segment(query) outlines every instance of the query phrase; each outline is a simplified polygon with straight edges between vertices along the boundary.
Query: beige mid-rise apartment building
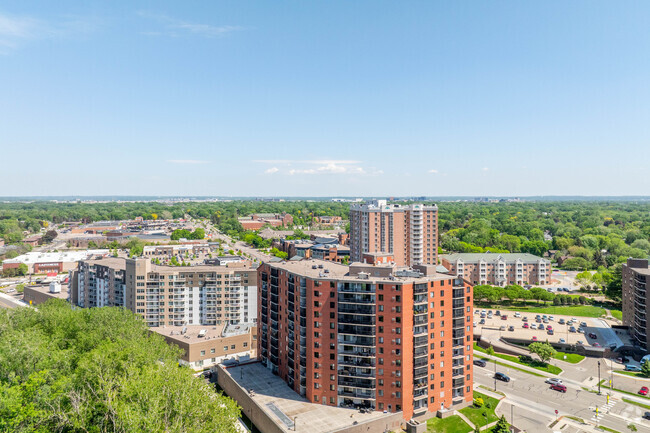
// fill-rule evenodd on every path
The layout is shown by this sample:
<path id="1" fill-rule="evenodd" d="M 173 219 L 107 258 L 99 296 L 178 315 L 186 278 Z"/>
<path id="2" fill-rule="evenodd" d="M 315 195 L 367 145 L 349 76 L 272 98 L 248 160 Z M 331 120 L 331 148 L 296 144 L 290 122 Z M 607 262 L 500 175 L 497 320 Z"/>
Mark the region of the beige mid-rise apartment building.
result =
<path id="1" fill-rule="evenodd" d="M 441 255 L 441 264 L 451 273 L 466 280 L 475 285 L 483 285 L 487 284 L 499 286 L 514 285 L 542 285 L 550 283 L 551 271 L 551 263 L 546 259 L 527 253 L 457 253 L 446 255 Z"/>
<path id="2" fill-rule="evenodd" d="M 372 202 L 350 205 L 350 259 L 353 263 L 362 261 L 364 253 L 390 253 L 398 266 L 411 266 L 417 264 L 437 264 L 438 225 L 437 212 L 437 206 L 420 204 L 403 205 L 387 204 L 386 200 L 377 200 Z"/>
<path id="3" fill-rule="evenodd" d="M 167 266 L 153 264 L 150 259 L 142 258 L 129 259 L 119 258 L 104 258 L 102 259 L 81 261 L 77 270 L 73 272 L 70 280 L 71 300 L 75 305 L 82 307 L 122 306 L 143 317 L 150 327 L 165 326 L 210 325 L 253 323 L 257 317 L 257 270 L 249 262 L 233 263 L 222 265 Z"/>

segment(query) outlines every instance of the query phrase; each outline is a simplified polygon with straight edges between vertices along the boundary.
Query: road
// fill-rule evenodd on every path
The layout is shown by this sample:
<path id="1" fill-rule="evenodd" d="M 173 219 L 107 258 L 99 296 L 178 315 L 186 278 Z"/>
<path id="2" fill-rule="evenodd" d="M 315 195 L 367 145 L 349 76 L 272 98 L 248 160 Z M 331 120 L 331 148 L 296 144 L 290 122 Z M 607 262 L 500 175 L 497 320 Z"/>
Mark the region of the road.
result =
<path id="1" fill-rule="evenodd" d="M 608 406 L 606 394 L 600 395 L 582 389 L 581 383 L 566 379 L 567 393 L 562 393 L 552 390 L 544 379 L 503 366 L 497 366 L 497 371 L 505 373 L 512 379 L 509 383 L 497 381 L 497 390 L 506 394 L 506 397 L 498 409 L 499 415 L 504 414 L 509 422 L 513 414 L 514 425 L 529 432 L 554 431 L 547 426 L 556 418 L 555 409 L 559 411 L 559 416 L 574 416 L 582 419 L 588 424 L 605 426 L 621 432 L 628 431 L 627 425 L 633 423 L 640 432 L 650 433 L 650 422 L 642 419 L 644 409 L 624 402 L 618 398 L 611 398 Z M 494 364 L 489 363 L 486 367 L 475 366 L 475 384 L 494 389 Z M 571 424 L 580 431 L 578 424 L 565 418 L 562 422 Z M 599 415 L 596 419 L 595 408 L 599 407 Z M 584 431 L 592 430 L 583 426 Z"/>
<path id="2" fill-rule="evenodd" d="M 212 237 L 228 243 L 233 250 L 242 252 L 248 255 L 257 261 L 260 262 L 268 261 L 272 256 L 264 253 L 256 249 L 241 241 L 234 241 L 233 239 L 219 231 L 211 222 L 207 222 L 205 226 L 206 234 L 212 235 Z"/>

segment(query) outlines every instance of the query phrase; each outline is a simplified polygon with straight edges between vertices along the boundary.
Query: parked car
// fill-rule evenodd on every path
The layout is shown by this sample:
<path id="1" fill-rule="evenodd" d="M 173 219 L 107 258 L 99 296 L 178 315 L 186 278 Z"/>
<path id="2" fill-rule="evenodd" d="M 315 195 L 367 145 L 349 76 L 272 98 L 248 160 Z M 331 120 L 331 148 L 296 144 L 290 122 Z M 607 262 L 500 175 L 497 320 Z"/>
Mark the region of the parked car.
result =
<path id="1" fill-rule="evenodd" d="M 513 331 L 515 330 L 514 326 L 510 325 L 508 329 L 509 331 Z"/>
<path id="2" fill-rule="evenodd" d="M 597 342 L 595 342 L 591 345 L 594 347 L 601 347 L 601 345 Z"/>
<path id="3" fill-rule="evenodd" d="M 514 317 L 519 318 L 521 317 L 521 313 L 517 312 L 515 312 Z"/>
<path id="4" fill-rule="evenodd" d="M 650 420 L 650 412 L 645 412 L 643 416 L 644 419 Z"/>
<path id="5" fill-rule="evenodd" d="M 553 317 L 552 315 L 548 317 L 549 322 L 550 321 L 554 321 L 554 315 Z"/>
<path id="6" fill-rule="evenodd" d="M 474 359 L 473 362 L 473 364 L 477 366 L 484 367 L 487 365 L 486 361 L 482 359 Z"/>
<path id="7" fill-rule="evenodd" d="M 548 329 L 550 330 L 547 330 L 547 334 L 550 335 L 554 335 L 554 331 L 552 329 Z"/>
<path id="8" fill-rule="evenodd" d="M 537 336 L 533 336 L 532 339 L 533 342 L 537 342 L 538 340 Z"/>
<path id="9" fill-rule="evenodd" d="M 523 322 L 528 322 L 528 320 L 527 316 L 524 316 L 522 319 Z"/>
<path id="10" fill-rule="evenodd" d="M 496 372 L 498 373 L 495 373 L 495 378 L 502 381 L 507 382 L 511 381 L 510 380 L 510 378 L 505 374 L 500 372 Z"/>
<path id="11" fill-rule="evenodd" d="M 496 310 L 495 314 L 498 316 L 501 316 L 500 310 Z"/>
<path id="12" fill-rule="evenodd" d="M 560 319 L 559 319 L 558 323 L 560 324 L 564 324 L 566 323 L 564 319 L 562 318 Z"/>
<path id="13" fill-rule="evenodd" d="M 579 345 L 584 345 L 584 342 L 582 340 L 578 340 L 576 344 Z"/>
<path id="14" fill-rule="evenodd" d="M 544 330 L 545 328 L 543 324 L 539 324 L 538 329 L 540 330 Z"/>
<path id="15" fill-rule="evenodd" d="M 501 325 L 503 326 L 500 326 L 500 331 L 504 331 L 506 330 L 506 326 L 505 325 Z"/>
<path id="16" fill-rule="evenodd" d="M 545 383 L 552 384 L 561 384 L 564 382 L 559 378 L 549 378 L 545 380 Z"/>
<path id="17" fill-rule="evenodd" d="M 638 394 L 645 396 L 648 395 L 649 390 L 648 387 L 644 386 L 643 387 L 642 386 L 638 392 Z"/>
<path id="18" fill-rule="evenodd" d="M 565 393 L 567 390 L 566 386 L 561 384 L 553 384 L 549 387 L 552 389 L 560 392 Z"/>
<path id="19" fill-rule="evenodd" d="M 559 343 L 563 343 L 562 344 L 566 343 L 566 340 L 564 338 L 560 338 L 559 341 Z"/>
<path id="20" fill-rule="evenodd" d="M 576 332 L 576 328 L 572 326 L 569 328 L 569 332 L 574 333 Z"/>
<path id="21" fill-rule="evenodd" d="M 596 339 L 598 338 L 596 334 L 592 332 L 588 334 L 589 338 Z"/>
<path id="22" fill-rule="evenodd" d="M 529 328 L 529 324 L 528 323 L 524 323 L 523 326 L 524 329 L 528 329 Z"/>
<path id="23" fill-rule="evenodd" d="M 628 358 L 624 356 L 619 356 L 621 357 L 616 358 L 616 360 L 615 360 L 617 363 L 626 364 L 630 361 L 629 360 Z"/>
<path id="24" fill-rule="evenodd" d="M 506 315 L 502 315 L 501 318 L 501 320 L 507 320 L 508 318 L 508 316 Z"/>
<path id="25" fill-rule="evenodd" d="M 585 328 L 587 327 L 587 323 L 583 321 L 583 322 L 580 323 L 581 328 L 582 327 L 586 327 Z"/>
<path id="26" fill-rule="evenodd" d="M 639 366 L 632 364 L 629 364 L 625 365 L 625 370 L 628 371 L 634 372 L 638 372 L 642 371 L 642 368 Z"/>
<path id="27" fill-rule="evenodd" d="M 552 326 L 551 325 L 547 325 L 546 328 L 547 330 L 551 330 L 552 328 Z"/>
<path id="28" fill-rule="evenodd" d="M 484 325 L 486 323 L 485 318 L 482 318 L 479 323 L 480 325 Z"/>

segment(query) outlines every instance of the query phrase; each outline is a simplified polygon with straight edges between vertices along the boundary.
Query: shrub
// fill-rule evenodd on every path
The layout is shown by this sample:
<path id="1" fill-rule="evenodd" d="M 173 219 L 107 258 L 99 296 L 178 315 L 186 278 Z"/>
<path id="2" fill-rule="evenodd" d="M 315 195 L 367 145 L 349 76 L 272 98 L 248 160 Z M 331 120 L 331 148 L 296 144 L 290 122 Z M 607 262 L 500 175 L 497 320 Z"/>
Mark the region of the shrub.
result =
<path id="1" fill-rule="evenodd" d="M 479 398 L 474 399 L 474 406 L 475 406 L 479 408 L 483 406 L 484 405 L 484 401 L 481 397 L 477 397 Z"/>

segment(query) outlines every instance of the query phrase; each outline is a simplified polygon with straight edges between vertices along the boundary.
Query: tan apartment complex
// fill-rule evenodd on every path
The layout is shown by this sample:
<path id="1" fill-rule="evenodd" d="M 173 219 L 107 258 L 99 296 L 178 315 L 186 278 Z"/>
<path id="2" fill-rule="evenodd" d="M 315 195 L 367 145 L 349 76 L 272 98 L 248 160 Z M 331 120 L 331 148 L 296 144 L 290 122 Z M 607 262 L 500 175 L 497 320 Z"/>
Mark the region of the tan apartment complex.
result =
<path id="1" fill-rule="evenodd" d="M 126 259 L 122 258 L 102 258 L 104 259 L 82 261 L 71 277 L 71 299 L 74 304 L 83 307 L 122 306 L 142 316 L 150 327 L 167 326 L 210 325 L 249 323 L 256 321 L 257 313 L 257 271 L 248 261 L 221 265 L 167 266 L 154 264 L 147 258 Z"/>
<path id="2" fill-rule="evenodd" d="M 507 285 L 542 285 L 550 283 L 551 273 L 551 264 L 549 260 L 527 253 L 454 253 L 456 254 L 440 255 L 441 263 L 449 272 L 465 279 L 475 285 L 489 284 L 503 287 Z"/>
<path id="3" fill-rule="evenodd" d="M 388 253 L 392 255 L 397 266 L 411 266 L 417 264 L 437 264 L 437 235 L 438 229 L 437 206 L 420 204 L 403 205 L 387 204 L 386 200 L 378 200 L 367 203 L 350 205 L 350 258 L 352 262 L 361 261 L 364 253 Z"/>

